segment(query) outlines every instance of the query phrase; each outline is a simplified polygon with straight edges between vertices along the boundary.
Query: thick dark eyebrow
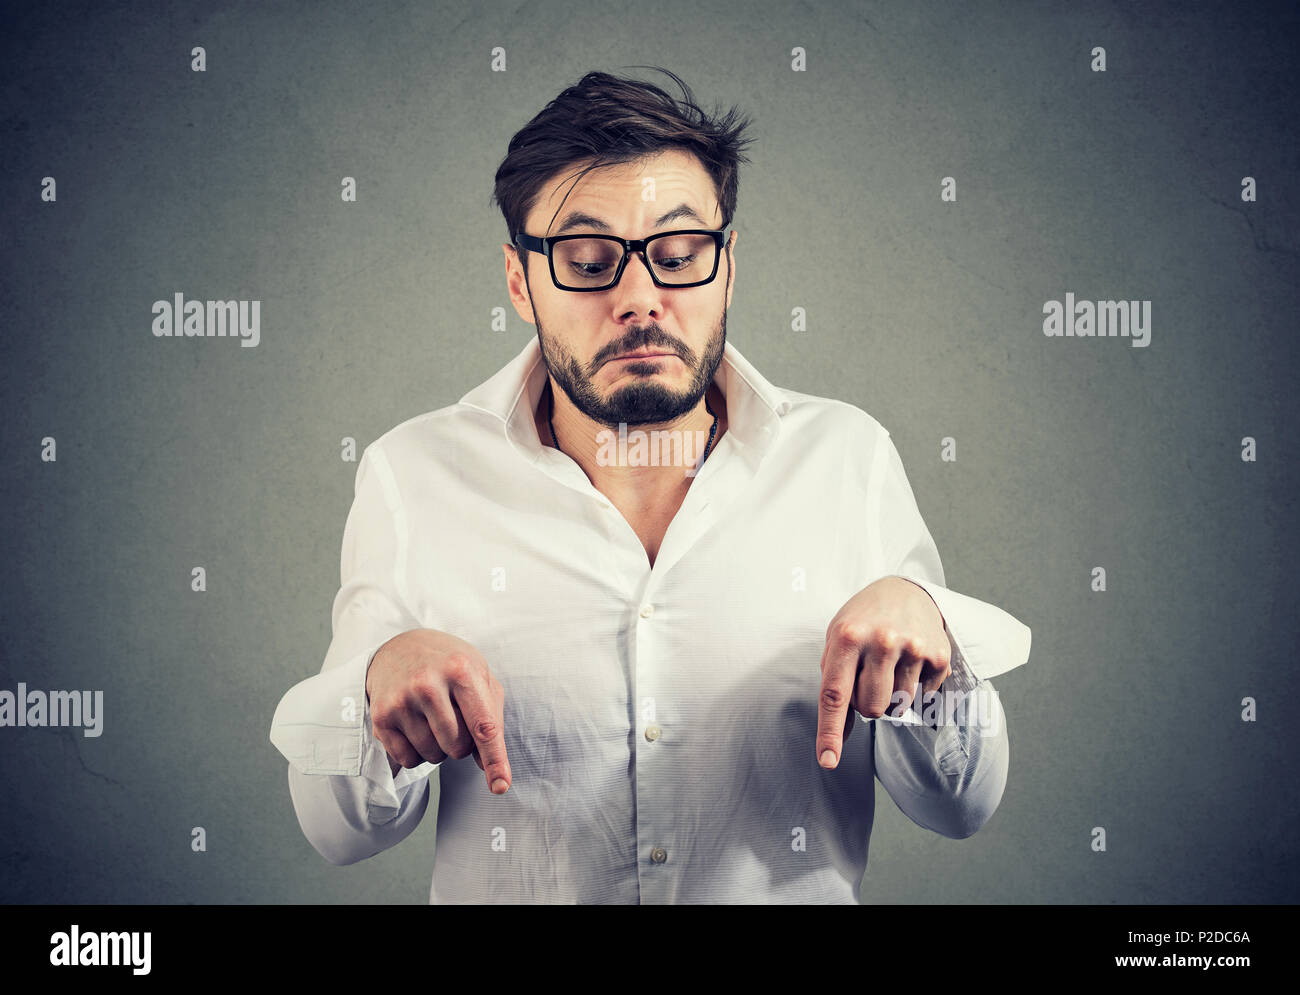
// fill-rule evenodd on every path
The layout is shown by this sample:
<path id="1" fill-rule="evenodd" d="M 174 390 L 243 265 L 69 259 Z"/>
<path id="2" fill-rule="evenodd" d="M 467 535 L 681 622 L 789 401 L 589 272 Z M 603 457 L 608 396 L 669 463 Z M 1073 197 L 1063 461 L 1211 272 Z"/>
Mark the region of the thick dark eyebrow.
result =
<path id="1" fill-rule="evenodd" d="M 585 227 L 612 234 L 612 228 L 605 221 L 580 211 L 575 210 L 566 215 L 561 224 L 552 234 L 557 235 L 578 227 Z M 708 227 L 708 223 L 692 208 L 687 203 L 682 203 L 658 218 L 652 224 L 652 228 L 658 228 L 672 221 L 683 219 L 692 220 L 702 227 Z"/>

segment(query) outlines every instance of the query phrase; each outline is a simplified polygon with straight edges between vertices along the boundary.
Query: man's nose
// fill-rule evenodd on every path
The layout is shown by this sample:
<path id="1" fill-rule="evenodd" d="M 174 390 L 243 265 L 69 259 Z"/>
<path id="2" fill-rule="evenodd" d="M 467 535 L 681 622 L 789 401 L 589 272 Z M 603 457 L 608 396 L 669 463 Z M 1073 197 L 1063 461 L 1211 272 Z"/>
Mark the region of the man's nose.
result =
<path id="1" fill-rule="evenodd" d="M 649 266 L 641 252 L 630 253 L 626 264 L 614 291 L 627 299 L 624 303 L 647 310 L 657 310 L 661 304 L 661 298 L 664 292 L 655 282 Z"/>
<path id="2" fill-rule="evenodd" d="M 633 267 L 634 263 L 640 262 L 640 268 L 644 269 L 647 276 L 650 276 L 650 268 L 643 249 L 629 253 L 629 258 L 620 281 L 628 276 L 630 271 Z"/>

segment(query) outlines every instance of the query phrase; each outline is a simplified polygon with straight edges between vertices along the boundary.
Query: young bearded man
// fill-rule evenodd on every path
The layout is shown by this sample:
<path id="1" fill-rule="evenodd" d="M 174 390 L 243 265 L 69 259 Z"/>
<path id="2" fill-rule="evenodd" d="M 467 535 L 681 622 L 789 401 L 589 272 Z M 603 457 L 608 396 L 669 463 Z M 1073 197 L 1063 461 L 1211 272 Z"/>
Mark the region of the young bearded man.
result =
<path id="1" fill-rule="evenodd" d="M 943 570 L 888 431 L 855 405 L 773 386 L 725 338 L 736 273 L 735 204 L 746 122 L 706 115 L 677 76 L 683 101 L 648 83 L 592 72 L 557 97 L 511 140 L 494 189 L 512 240 L 502 248 L 512 305 L 538 332 L 509 364 L 458 402 L 397 425 L 364 450 L 344 535 L 331 643 L 321 672 L 290 689 L 277 709 L 270 738 L 288 759 L 291 797 L 305 837 L 331 863 L 351 864 L 399 843 L 420 823 L 436 776 L 440 780 L 430 902 L 734 903 L 767 902 L 856 903 L 865 870 L 877 779 L 916 824 L 955 839 L 972 835 L 998 807 L 1009 767 L 1005 715 L 989 680 L 1028 660 L 1031 630 L 999 608 L 945 588 Z M 870 348 L 840 361 L 868 377 Z"/>

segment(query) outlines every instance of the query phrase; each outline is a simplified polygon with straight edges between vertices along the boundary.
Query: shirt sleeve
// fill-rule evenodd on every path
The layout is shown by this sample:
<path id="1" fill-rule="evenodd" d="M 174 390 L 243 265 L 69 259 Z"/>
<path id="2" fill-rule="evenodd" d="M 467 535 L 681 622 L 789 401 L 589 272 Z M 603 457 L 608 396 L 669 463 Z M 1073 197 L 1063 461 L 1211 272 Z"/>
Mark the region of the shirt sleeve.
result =
<path id="1" fill-rule="evenodd" d="M 333 602 L 331 641 L 320 673 L 295 685 L 282 697 L 273 717 L 270 740 L 288 761 L 289 790 L 297 818 L 308 841 L 331 863 L 347 865 L 397 844 L 417 826 L 428 804 L 428 777 L 439 765 L 426 763 L 393 776 L 384 747 L 373 735 L 365 687 L 367 671 L 375 654 L 391 637 L 422 626 L 409 608 L 405 589 L 407 528 L 403 504 L 388 459 L 376 443 L 364 450 L 356 474 L 353 503 L 344 529 L 340 566 L 340 588 Z"/>
<path id="2" fill-rule="evenodd" d="M 876 775 L 900 808 L 913 822 L 950 838 L 966 838 L 978 830 L 998 807 L 1007 779 L 1009 748 L 1004 711 L 990 679 L 1028 662 L 1032 631 L 1001 608 L 946 588 L 938 550 L 924 522 L 892 438 L 882 428 L 868 482 L 868 508 L 879 562 L 889 565 L 888 574 L 904 578 L 923 588 L 939 608 L 949 640 L 951 673 L 940 688 L 938 696 L 897 718 L 884 717 L 872 721 Z"/>

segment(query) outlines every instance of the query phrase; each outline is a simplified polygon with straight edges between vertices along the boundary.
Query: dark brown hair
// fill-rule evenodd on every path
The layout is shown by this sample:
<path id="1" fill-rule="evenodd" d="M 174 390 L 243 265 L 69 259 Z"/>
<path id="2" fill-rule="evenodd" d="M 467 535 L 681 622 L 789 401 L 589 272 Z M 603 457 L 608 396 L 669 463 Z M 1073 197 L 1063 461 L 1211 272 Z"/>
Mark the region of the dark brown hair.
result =
<path id="1" fill-rule="evenodd" d="M 736 207 L 739 164 L 751 161 L 742 152 L 753 140 L 741 137 L 750 120 L 733 107 L 722 117 L 710 117 L 696 104 L 690 88 L 673 72 L 656 66 L 630 66 L 657 70 L 670 76 L 683 91 L 681 102 L 651 83 L 592 71 L 557 96 L 510 140 L 507 154 L 496 172 L 492 202 L 501 206 L 512 245 L 546 182 L 567 165 L 586 165 L 576 171 L 575 180 L 597 166 L 636 162 L 668 149 L 681 149 L 694 154 L 713 181 L 722 215 L 722 227 L 730 224 Z"/>

